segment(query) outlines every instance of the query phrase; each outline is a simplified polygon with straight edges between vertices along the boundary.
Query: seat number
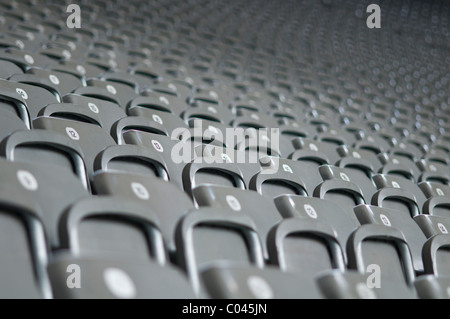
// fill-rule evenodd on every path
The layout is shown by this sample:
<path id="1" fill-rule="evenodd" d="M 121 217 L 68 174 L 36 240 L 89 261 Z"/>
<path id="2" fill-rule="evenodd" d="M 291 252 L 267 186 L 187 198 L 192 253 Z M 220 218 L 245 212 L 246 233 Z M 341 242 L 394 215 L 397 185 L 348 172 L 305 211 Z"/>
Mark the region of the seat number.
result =
<path id="1" fill-rule="evenodd" d="M 106 286 L 111 293 L 116 297 L 122 299 L 128 299 L 136 297 L 136 288 L 134 283 L 128 274 L 124 271 L 120 269 L 116 268 L 106 268 L 103 274 L 103 278 Z"/>
<path id="2" fill-rule="evenodd" d="M 348 175 L 342 172 L 340 174 L 341 179 L 345 181 L 350 182 L 350 179 Z"/>
<path id="3" fill-rule="evenodd" d="M 17 178 L 21 185 L 26 189 L 30 191 L 36 191 L 38 188 L 38 183 L 36 179 L 33 174 L 32 174 L 28 171 L 23 170 L 19 170 L 18 172 L 17 170 Z"/>
<path id="4" fill-rule="evenodd" d="M 437 225 L 439 229 L 441 232 L 441 233 L 446 234 L 448 234 L 448 230 L 447 229 L 442 223 L 438 223 Z"/>
<path id="5" fill-rule="evenodd" d="M 156 140 L 152 140 L 152 144 L 156 151 L 157 150 L 158 152 L 162 152 L 164 151 L 163 147 L 160 142 L 159 142 Z"/>
<path id="6" fill-rule="evenodd" d="M 153 113 L 152 118 L 154 121 L 155 122 L 161 125 L 163 125 L 163 121 L 159 115 L 155 114 L 154 115 Z"/>
<path id="7" fill-rule="evenodd" d="M 309 205 L 310 204 L 305 204 L 304 207 L 304 209 L 307 214 L 310 218 L 317 219 L 318 216 L 316 211 L 313 206 Z"/>
<path id="8" fill-rule="evenodd" d="M 390 228 L 391 224 L 391 223 L 389 219 L 386 215 L 382 214 L 380 214 L 380 219 L 385 226 L 389 226 Z"/>
<path id="9" fill-rule="evenodd" d="M 28 98 L 28 96 L 26 92 L 26 91 L 20 88 L 16 88 L 16 90 L 17 94 L 18 94 L 25 100 L 29 99 Z"/>
<path id="10" fill-rule="evenodd" d="M 132 182 L 131 184 L 131 188 L 134 194 L 140 199 L 144 200 L 148 200 L 150 196 L 148 191 L 145 187 L 145 186 L 140 183 L 136 182 Z"/>
<path id="11" fill-rule="evenodd" d="M 97 104 L 92 103 L 88 103 L 88 106 L 92 112 L 97 113 L 99 113 L 99 110 L 97 106 L 95 105 Z"/>
<path id="12" fill-rule="evenodd" d="M 237 198 L 231 195 L 227 195 L 226 198 L 227 203 L 232 210 L 236 211 L 240 211 L 241 209 L 241 205 Z"/>
<path id="13" fill-rule="evenodd" d="M 79 140 L 80 138 L 79 134 L 78 133 L 76 130 L 70 127 L 66 127 L 66 132 L 69 137 L 74 140 Z"/>
<path id="14" fill-rule="evenodd" d="M 284 171 L 292 174 L 293 172 L 290 166 L 286 164 L 283 164 L 282 166 Z"/>

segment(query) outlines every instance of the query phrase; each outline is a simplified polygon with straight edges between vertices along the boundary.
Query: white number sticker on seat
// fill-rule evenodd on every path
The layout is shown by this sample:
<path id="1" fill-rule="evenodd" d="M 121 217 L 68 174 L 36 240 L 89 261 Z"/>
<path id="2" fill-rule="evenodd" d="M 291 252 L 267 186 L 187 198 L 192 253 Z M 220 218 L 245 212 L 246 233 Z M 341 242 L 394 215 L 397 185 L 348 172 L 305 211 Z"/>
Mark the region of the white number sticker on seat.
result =
<path id="1" fill-rule="evenodd" d="M 28 98 L 28 96 L 26 92 L 26 91 L 20 88 L 16 88 L 16 92 L 25 100 L 29 99 Z"/>
<path id="2" fill-rule="evenodd" d="M 79 134 L 78 133 L 76 130 L 70 127 L 66 127 L 66 132 L 69 137 L 74 140 L 79 140 L 80 138 Z"/>
<path id="3" fill-rule="evenodd" d="M 441 233 L 446 234 L 448 234 L 448 230 L 447 229 L 442 223 L 438 223 L 437 225 L 439 229 L 441 232 Z"/>
<path id="4" fill-rule="evenodd" d="M 36 191 L 38 188 L 38 183 L 36 179 L 33 174 L 28 171 L 24 170 L 20 170 L 18 171 L 17 172 L 17 178 L 21 185 L 26 189 L 30 191 Z"/>
<path id="5" fill-rule="evenodd" d="M 163 125 L 163 121 L 159 115 L 155 114 L 154 115 L 153 113 L 152 118 L 156 123 Z"/>
<path id="6" fill-rule="evenodd" d="M 50 80 L 53 84 L 58 85 L 60 82 L 58 77 L 52 74 L 50 74 L 49 77 Z"/>
<path id="7" fill-rule="evenodd" d="M 128 299 L 136 297 L 136 288 L 134 283 L 129 275 L 124 271 L 120 269 L 116 268 L 106 268 L 103 274 L 103 278 L 106 286 L 111 293 L 117 298 L 124 299 Z"/>
<path id="8" fill-rule="evenodd" d="M 25 61 L 29 64 L 34 64 L 34 59 L 31 55 L 25 54 L 24 57 Z"/>
<path id="9" fill-rule="evenodd" d="M 106 88 L 108 91 L 109 92 L 114 95 L 117 94 L 117 91 L 115 87 L 111 85 L 107 85 Z"/>
<path id="10" fill-rule="evenodd" d="M 350 182 L 350 179 L 348 175 L 342 172 L 340 174 L 341 179 L 345 181 Z"/>
<path id="11" fill-rule="evenodd" d="M 158 152 L 162 152 L 164 151 L 163 147 L 160 142 L 159 142 L 156 140 L 152 140 L 152 144 L 156 151 L 157 150 Z"/>
<path id="12" fill-rule="evenodd" d="M 316 211 L 313 206 L 309 205 L 310 204 L 305 204 L 304 207 L 304 209 L 308 216 L 314 219 L 317 219 L 318 216 Z"/>
<path id="13" fill-rule="evenodd" d="M 386 215 L 382 214 L 380 214 L 380 218 L 383 224 L 390 227 L 391 225 L 391 223 L 389 219 Z"/>
<path id="14" fill-rule="evenodd" d="M 92 103 L 88 103 L 88 106 L 92 112 L 97 113 L 99 113 L 99 110 L 97 106 L 95 105 L 97 104 Z"/>
<path id="15" fill-rule="evenodd" d="M 226 198 L 227 204 L 228 202 L 229 207 L 235 211 L 240 211 L 241 209 L 241 205 L 237 198 L 231 195 L 227 195 Z"/>
<path id="16" fill-rule="evenodd" d="M 140 199 L 144 200 L 148 200 L 150 196 L 149 197 L 149 193 L 145 186 L 138 182 L 132 182 L 131 184 L 131 188 L 134 194 Z"/>
<path id="17" fill-rule="evenodd" d="M 293 172 L 290 166 L 286 164 L 283 164 L 282 166 L 284 171 L 292 174 Z"/>

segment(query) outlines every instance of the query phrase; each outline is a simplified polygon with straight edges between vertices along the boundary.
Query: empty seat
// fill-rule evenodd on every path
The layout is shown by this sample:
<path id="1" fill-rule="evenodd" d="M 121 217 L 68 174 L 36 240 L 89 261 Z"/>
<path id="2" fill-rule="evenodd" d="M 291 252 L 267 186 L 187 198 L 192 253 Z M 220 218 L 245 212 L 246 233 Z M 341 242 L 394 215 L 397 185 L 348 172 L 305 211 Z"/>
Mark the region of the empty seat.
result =
<path id="1" fill-rule="evenodd" d="M 348 239 L 353 231 L 359 227 L 360 223 L 352 210 L 346 210 L 334 204 L 334 202 L 317 198 L 308 198 L 292 195 L 284 195 L 276 198 L 275 203 L 276 206 L 283 218 L 300 218 L 327 225 L 335 231 L 337 240 L 345 253 L 345 249 Z"/>
<path id="2" fill-rule="evenodd" d="M 126 116 L 124 110 L 120 108 L 115 104 L 111 102 L 106 101 L 99 99 L 73 94 L 69 94 L 64 96 L 63 96 L 62 100 L 64 103 L 68 103 L 76 105 L 85 110 L 88 111 L 88 114 L 97 115 L 99 120 L 99 124 L 108 132 L 110 132 L 113 125 L 116 122 L 120 119 Z M 52 114 L 58 112 L 64 112 L 64 108 L 57 108 L 51 112 Z M 42 114 L 45 116 L 51 116 L 51 114 Z"/>
<path id="3" fill-rule="evenodd" d="M 86 169 L 83 157 L 83 153 L 79 145 L 68 137 L 54 132 L 35 129 L 30 131 L 19 131 L 12 134 L 4 140 L 0 145 L 0 154 L 9 160 L 17 162 L 38 163 L 49 165 L 55 165 L 59 167 L 64 168 L 78 177 L 85 188 L 89 190 L 89 183 L 86 173 Z"/>
<path id="4" fill-rule="evenodd" d="M 41 219 L 44 226 L 47 240 L 50 246 L 56 248 L 59 246 L 59 242 L 58 225 L 60 217 L 64 210 L 71 204 L 76 201 L 89 196 L 89 194 L 80 181 L 71 172 L 56 166 L 41 164 L 36 164 L 13 162 L 8 161 L 4 159 L 0 159 L 0 175 L 3 179 L 8 181 L 8 183 L 1 183 L 0 188 L 7 190 L 14 190 L 15 195 L 10 200 L 19 204 L 24 200 L 28 201 L 32 203 L 36 215 Z"/>
<path id="5" fill-rule="evenodd" d="M 28 105 L 28 95 L 21 87 L 17 87 L 12 83 L 8 81 L 4 80 L 0 80 L 0 105 L 2 114 L 2 118 L 5 117 L 2 122 L 4 122 L 4 128 L 2 128 L 2 134 L 7 134 L 15 129 L 15 126 L 20 127 L 17 120 L 13 119 L 10 123 L 6 123 L 6 119 L 15 116 L 19 119 L 24 123 L 26 128 L 30 129 L 31 127 L 30 111 Z"/>
<path id="6" fill-rule="evenodd" d="M 114 145 L 106 148 L 98 154 L 94 162 L 94 171 L 107 171 L 131 173 L 146 176 L 151 176 L 158 177 L 164 180 L 169 180 L 168 169 L 164 159 L 157 150 L 153 148 L 141 147 L 134 145 Z"/>
<path id="7" fill-rule="evenodd" d="M 173 139 L 167 136 L 138 130 L 128 130 L 123 133 L 123 141 L 127 144 L 133 144 L 146 147 L 153 148 L 161 154 L 160 154 L 164 159 L 168 169 L 169 175 L 169 180 L 177 185 L 183 190 L 182 174 L 184 166 L 195 158 L 195 149 L 193 144 L 178 140 Z"/>
<path id="8" fill-rule="evenodd" d="M 423 251 L 423 261 L 424 265 L 425 273 L 434 275 L 437 279 L 444 278 L 450 278 L 449 264 L 450 252 L 449 248 L 450 246 L 450 236 L 447 234 L 439 234 L 429 239 L 424 246 Z"/>
<path id="9" fill-rule="evenodd" d="M 283 272 L 276 267 L 272 266 L 268 266 L 263 269 L 252 267 L 224 265 L 219 264 L 210 267 L 204 270 L 201 275 L 202 281 L 210 297 L 216 299 L 304 299 L 321 298 L 323 297 L 317 287 L 312 284 L 305 284 L 309 279 L 298 274 Z"/>
<path id="10" fill-rule="evenodd" d="M 188 274 L 195 292 L 201 296 L 203 290 L 200 279 L 200 273 L 210 265 L 226 262 L 231 265 L 254 265 L 262 269 L 264 264 L 263 253 L 261 247 L 261 243 L 254 224 L 248 216 L 241 214 L 227 208 L 204 208 L 190 212 L 183 217 L 178 225 L 176 234 L 177 258 L 179 264 Z"/>
<path id="11" fill-rule="evenodd" d="M 429 182 L 423 182 L 419 184 L 418 185 L 427 198 L 438 196 L 450 196 L 450 186 L 439 184 L 441 183 Z"/>
<path id="12" fill-rule="evenodd" d="M 47 250 L 45 234 L 41 220 L 34 210 L 34 203 L 25 197 L 20 198 L 13 187 L 6 188 L 2 187 L 0 195 L 0 252 L 2 256 L 0 263 L 0 278 L 2 285 L 0 288 L 0 298 L 5 299 L 19 298 L 21 299 L 52 298 L 52 293 L 46 272 L 47 258 Z M 2 174 L 2 178 L 6 175 Z"/>
<path id="13" fill-rule="evenodd" d="M 371 277 L 374 273 L 373 270 L 365 273 L 361 273 L 356 271 L 350 271 L 342 272 L 338 270 L 334 270 L 320 275 L 317 279 L 318 284 L 325 297 L 329 299 L 412 299 L 416 297 L 411 290 L 401 289 L 402 288 L 393 290 L 392 287 L 386 287 L 382 285 L 376 286 Z"/>
<path id="14" fill-rule="evenodd" d="M 75 256 L 68 254 L 58 254 L 48 266 L 48 271 L 51 282 L 54 298 L 63 299 L 163 299 L 171 298 L 194 299 L 195 295 L 185 275 L 180 271 L 173 267 L 159 265 L 153 262 L 140 259 L 127 259 L 101 255 Z"/>
<path id="15" fill-rule="evenodd" d="M 55 131 L 70 138 L 78 143 L 83 153 L 88 176 L 92 175 L 94 168 L 93 168 L 95 157 L 102 151 L 109 146 L 116 144 L 112 137 L 104 130 L 98 126 L 95 125 L 77 121 L 60 118 L 48 117 L 38 117 L 33 123 L 35 128 Z"/>
<path id="16" fill-rule="evenodd" d="M 402 232 L 409 246 L 412 256 L 414 270 L 418 273 L 423 273 L 422 253 L 422 249 L 427 239 L 419 227 L 410 216 L 408 212 L 366 205 L 361 205 L 354 208 L 354 210 L 356 215 L 361 224 L 377 224 L 395 228 Z"/>
<path id="17" fill-rule="evenodd" d="M 127 258 L 153 260 L 163 265 L 166 261 L 166 253 L 163 239 L 159 227 L 159 220 L 153 211 L 141 203 L 129 201 L 122 198 L 116 198 L 111 197 L 90 198 L 78 201 L 65 210 L 61 216 L 59 222 L 60 245 L 62 249 L 66 249 L 76 256 L 80 256 L 92 254 L 102 255 L 102 254 Z"/>
<path id="18" fill-rule="evenodd" d="M 417 185 L 409 180 L 401 177 L 397 177 L 389 175 L 380 175 L 382 174 L 372 177 L 378 189 L 377 193 L 373 196 L 371 204 L 376 206 L 408 211 L 413 217 L 421 213 L 424 203 L 426 199 L 423 193 Z"/>
<path id="19" fill-rule="evenodd" d="M 245 189 L 245 185 L 239 167 L 223 158 L 219 156 L 212 157 L 210 156 L 198 156 L 190 163 L 186 164 L 183 171 L 183 183 L 185 192 L 193 196 L 193 192 L 194 188 L 203 185 L 234 187 L 241 189 Z"/>
<path id="20" fill-rule="evenodd" d="M 0 61 L 0 79 L 7 79 L 11 76 L 15 74 L 19 74 L 23 73 L 22 69 L 21 69 L 15 64 L 11 62 L 3 60 L 4 61 Z"/>
<path id="21" fill-rule="evenodd" d="M 282 271 L 297 273 L 301 273 L 304 278 L 309 278 L 313 282 L 314 277 L 320 272 L 334 269 L 345 270 L 345 264 L 341 246 L 337 240 L 334 229 L 325 224 L 318 222 L 308 221 L 296 218 L 287 218 L 271 229 L 268 239 L 268 247 L 270 263 L 278 265 Z"/>
<path id="22" fill-rule="evenodd" d="M 392 292 L 391 298 L 404 295 L 409 296 L 414 295 L 412 286 L 415 276 L 409 247 L 401 232 L 391 227 L 376 225 L 363 225 L 352 233 L 347 245 L 347 254 L 349 261 L 349 269 L 356 270 L 361 273 L 372 272 L 377 272 L 378 280 L 378 284 L 388 291 Z M 374 278 L 374 284 L 376 283 Z"/>
<path id="23" fill-rule="evenodd" d="M 342 172 L 340 172 L 336 179 L 330 179 L 326 180 L 316 187 L 313 194 L 316 197 L 333 201 L 344 209 L 352 211 L 355 206 L 365 203 L 362 191 L 354 181 L 350 180 L 349 176 Z M 333 176 L 332 167 L 328 165 L 324 165 L 319 168 L 321 175 L 326 176 Z"/>
<path id="24" fill-rule="evenodd" d="M 298 161 L 302 164 L 297 168 L 304 172 L 301 177 L 305 184 L 307 188 L 308 194 L 313 194 L 315 188 L 323 181 L 319 172 L 319 167 L 322 165 L 329 164 L 330 160 L 326 154 L 320 151 L 315 143 L 311 141 L 310 143 L 304 142 L 305 147 L 301 149 L 297 150 L 288 156 L 288 158 L 294 161 Z"/>
<path id="25" fill-rule="evenodd" d="M 193 193 L 194 200 L 200 207 L 205 206 L 216 208 L 226 208 L 238 213 L 249 216 L 253 221 L 255 223 L 257 232 L 261 236 L 261 240 L 265 254 L 267 257 L 266 243 L 266 239 L 270 229 L 280 221 L 281 217 L 272 201 L 268 200 L 254 191 L 247 191 L 235 188 L 216 186 L 207 186 L 205 185 L 194 188 Z"/>
<path id="26" fill-rule="evenodd" d="M 82 85 L 81 81 L 77 78 L 70 74 L 52 70 L 37 68 L 31 68 L 24 74 L 17 74 L 9 78 L 10 82 L 11 81 L 19 82 L 41 87 L 46 89 L 50 91 L 61 99 L 64 95 L 69 93 L 73 90 Z"/>
<path id="27" fill-rule="evenodd" d="M 48 90 L 39 86 L 16 82 L 0 80 L 0 88 L 3 90 L 7 90 L 11 92 L 16 92 L 16 94 L 20 95 L 24 101 L 26 101 L 27 110 L 31 121 L 37 117 L 40 110 L 44 108 L 46 105 L 59 102 L 58 97 Z"/>
<path id="28" fill-rule="evenodd" d="M 450 170 L 446 164 L 424 160 L 417 161 L 417 166 L 421 169 L 422 173 L 417 181 L 420 182 L 427 181 L 439 183 L 445 185 L 450 185 Z"/>
<path id="29" fill-rule="evenodd" d="M 450 278 L 438 278 L 433 275 L 424 275 L 419 277 L 418 277 L 414 283 L 415 288 L 420 299 L 450 299 Z"/>
<path id="30" fill-rule="evenodd" d="M 281 159 L 277 157 L 266 157 L 260 158 L 261 170 L 250 180 L 249 189 L 254 190 L 269 199 L 273 199 L 284 194 L 291 194 L 307 196 L 306 187 L 295 170 L 297 162 Z"/>
<path id="31" fill-rule="evenodd" d="M 0 141 L 15 131 L 26 130 L 28 129 L 26 125 L 17 115 L 10 111 L 6 109 L 4 109 L 0 106 L 0 136 Z M 2 104 L 0 100 L 0 105 Z"/>
<path id="32" fill-rule="evenodd" d="M 110 195 L 136 201 L 146 205 L 152 209 L 158 217 L 160 222 L 160 228 L 168 249 L 170 253 L 174 253 L 175 249 L 174 237 L 176 225 L 182 216 L 189 210 L 195 209 L 192 201 L 188 196 L 172 183 L 164 182 L 163 180 L 150 177 L 145 175 L 141 175 L 126 173 L 122 171 L 118 172 L 114 170 L 108 170 L 106 171 L 99 171 L 95 173 L 93 180 L 93 188 L 98 195 Z M 169 194 L 171 198 L 176 198 L 176 200 L 172 200 L 166 196 Z"/>
<path id="33" fill-rule="evenodd" d="M 166 128 L 170 135 L 174 130 L 180 128 L 187 127 L 185 122 L 168 108 L 166 108 L 164 103 L 158 101 L 154 101 L 146 97 L 139 96 L 130 102 L 127 108 L 127 114 L 131 116 L 137 116 L 146 118 L 158 123 L 162 125 Z"/>
<path id="34" fill-rule="evenodd" d="M 321 167 L 320 166 L 319 170 L 324 181 L 329 180 L 336 180 L 342 182 L 350 182 L 356 185 L 359 189 L 365 203 L 370 203 L 373 196 L 376 193 L 377 189 L 371 177 L 373 173 L 370 169 L 366 170 L 359 169 L 352 165 L 349 167 L 342 168 L 329 165 L 325 165 Z"/>

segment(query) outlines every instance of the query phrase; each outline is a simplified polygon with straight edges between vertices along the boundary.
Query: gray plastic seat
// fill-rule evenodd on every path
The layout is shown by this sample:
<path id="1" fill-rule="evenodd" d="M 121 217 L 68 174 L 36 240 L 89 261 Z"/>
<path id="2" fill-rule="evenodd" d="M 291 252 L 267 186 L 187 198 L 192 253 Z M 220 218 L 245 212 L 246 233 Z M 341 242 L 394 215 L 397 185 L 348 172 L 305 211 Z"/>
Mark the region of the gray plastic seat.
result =
<path id="1" fill-rule="evenodd" d="M 210 154 L 205 154 L 206 156 L 198 156 L 191 162 L 185 165 L 183 172 L 183 184 L 185 192 L 189 194 L 192 198 L 194 188 L 204 185 L 207 186 L 212 186 L 233 187 L 244 190 L 246 187 L 239 167 L 225 158 L 218 156 L 208 156 Z"/>
<path id="2" fill-rule="evenodd" d="M 223 208 L 231 209 L 232 212 L 237 212 L 251 218 L 256 225 L 256 229 L 260 237 L 264 251 L 264 255 L 267 256 L 266 243 L 266 239 L 269 232 L 272 227 L 282 220 L 281 216 L 276 209 L 274 203 L 253 191 L 248 191 L 235 188 L 218 186 L 207 186 L 205 185 L 194 188 L 193 193 L 193 197 L 195 201 L 200 207 Z"/>
<path id="3" fill-rule="evenodd" d="M 342 249 L 337 239 L 334 229 L 328 225 L 318 222 L 296 218 L 288 218 L 273 227 L 269 234 L 268 241 L 269 260 L 271 264 L 278 265 L 282 271 L 295 273 L 299 273 L 306 278 L 313 280 L 318 273 L 332 269 L 338 269 L 342 271 L 346 268 Z"/>
<path id="4" fill-rule="evenodd" d="M 179 140 L 174 140 L 167 136 L 143 131 L 133 130 L 128 130 L 123 133 L 123 139 L 124 143 L 137 145 L 155 149 L 162 156 L 166 163 L 169 175 L 169 180 L 177 185 L 180 189 L 184 189 L 183 184 L 182 174 L 184 166 L 195 158 L 195 152 L 194 145 L 185 143 Z"/>
<path id="5" fill-rule="evenodd" d="M 309 198 L 292 195 L 285 195 L 275 198 L 275 204 L 283 218 L 299 218 L 317 223 L 324 224 L 333 229 L 336 233 L 336 237 L 344 252 L 345 259 L 347 260 L 344 248 L 352 232 L 360 226 L 360 223 L 352 210 L 346 210 L 336 206 L 334 202 L 317 198 Z"/>
<path id="6" fill-rule="evenodd" d="M 1 192 L 10 192 L 7 190 L 14 190 L 14 196 L 11 196 L 10 201 L 15 202 L 19 204 L 23 201 L 28 201 L 32 203 L 36 214 L 42 220 L 45 230 L 47 240 L 50 246 L 55 248 L 59 247 L 59 242 L 58 225 L 60 217 L 64 210 L 71 204 L 76 201 L 89 196 L 89 194 L 78 178 L 73 175 L 73 173 L 59 167 L 50 165 L 13 162 L 8 161 L 4 159 L 0 159 L 0 175 L 3 179 L 8 181 L 8 183 L 0 183 Z"/>
<path id="7" fill-rule="evenodd" d="M 231 265 L 242 265 L 246 266 L 251 265 L 262 268 L 264 264 L 263 252 L 261 248 L 261 243 L 254 224 L 252 220 L 247 216 L 226 208 L 202 208 L 196 211 L 192 211 L 186 214 L 179 222 L 175 238 L 177 249 L 177 259 L 178 263 L 187 273 L 190 279 L 195 292 L 199 295 L 204 294 L 204 289 L 201 284 L 200 273 L 209 266 L 217 264 L 219 262 L 226 262 Z"/>
<path id="8" fill-rule="evenodd" d="M 202 281 L 210 297 L 216 299 L 318 299 L 323 297 L 317 287 L 312 284 L 307 284 L 310 278 L 303 277 L 297 273 L 289 273 L 280 271 L 277 267 L 271 266 L 267 266 L 263 269 L 252 267 L 224 265 L 219 264 L 210 267 L 204 270 L 201 274 Z"/>
<path id="9" fill-rule="evenodd" d="M 395 228 L 402 232 L 409 246 L 412 256 L 414 270 L 418 273 L 423 273 L 422 250 L 427 238 L 416 223 L 411 217 L 408 212 L 366 205 L 361 205 L 354 208 L 354 210 L 356 215 L 361 224 L 377 224 Z"/>
<path id="10" fill-rule="evenodd" d="M 395 298 L 399 296 L 414 294 L 413 287 L 415 276 L 409 247 L 402 233 L 396 229 L 391 227 L 376 225 L 363 225 L 353 232 L 349 239 L 347 246 L 347 254 L 349 261 L 348 269 L 355 270 L 363 274 L 378 269 L 379 283 L 383 288 L 390 292 L 390 298 Z"/>
<path id="11" fill-rule="evenodd" d="M 56 256 L 48 266 L 48 271 L 55 299 L 166 299 L 170 298 L 183 299 L 194 299 L 195 295 L 185 275 L 173 267 L 159 265 L 153 262 L 140 259 L 126 259 L 113 256 L 95 255 L 77 257 L 67 254 Z M 70 275 L 74 275 L 79 269 L 80 273 L 79 288 L 70 288 L 67 284 Z M 80 268 L 73 268 L 74 264 Z M 73 281 L 74 286 L 78 282 Z"/>
<path id="12" fill-rule="evenodd" d="M 1 105 L 2 103 L 0 100 L 0 141 L 2 140 L 12 133 L 16 131 L 26 130 L 28 129 L 24 122 L 14 113 L 12 112 L 7 109 L 3 109 Z"/>
<path id="13" fill-rule="evenodd" d="M 51 131 L 34 129 L 29 131 L 19 131 L 12 134 L 2 141 L 0 145 L 0 154 L 9 160 L 17 162 L 23 162 L 32 164 L 39 163 L 49 165 L 55 165 L 68 171 L 73 173 L 81 182 L 86 189 L 90 189 L 83 157 L 83 153 L 79 145 L 68 137 Z"/>
<path id="14" fill-rule="evenodd" d="M 319 162 L 323 158 L 327 158 L 327 164 L 334 164 L 338 161 L 340 157 L 338 151 L 339 145 L 323 141 L 309 139 L 303 138 L 298 138 L 291 141 L 296 149 L 306 151 L 310 156 L 313 160 L 315 154 Z"/>
<path id="15" fill-rule="evenodd" d="M 60 247 L 69 251 L 75 256 L 82 256 L 92 254 L 117 256 L 121 258 L 128 258 L 152 260 L 162 265 L 166 262 L 166 253 L 163 239 L 159 227 L 159 220 L 153 211 L 140 202 L 127 201 L 125 198 L 105 197 L 89 198 L 78 201 L 66 209 L 59 220 Z"/>
<path id="16" fill-rule="evenodd" d="M 10 81 L 13 81 L 32 85 L 42 87 L 58 95 L 60 99 L 64 95 L 69 93 L 73 90 L 82 85 L 81 81 L 73 75 L 57 71 L 50 70 L 46 69 L 35 68 L 31 68 L 24 74 L 17 74 L 9 78 Z"/>
<path id="17" fill-rule="evenodd" d="M 378 189 L 375 195 L 373 196 L 371 204 L 376 206 L 408 211 L 413 217 L 421 213 L 424 203 L 426 199 L 425 196 L 417 184 L 405 178 L 380 174 L 373 177 L 373 179 Z"/>
<path id="18" fill-rule="evenodd" d="M 3 80 L 0 80 L 0 89 L 10 91 L 8 92 L 13 92 L 18 95 L 19 93 L 24 102 L 26 100 L 26 105 L 29 116 L 30 122 L 37 117 L 40 110 L 44 108 L 46 105 L 59 102 L 59 96 L 54 95 L 52 92 L 46 89 L 39 86 L 22 83 Z M 1 90 L 0 95 L 2 95 Z"/>
<path id="19" fill-rule="evenodd" d="M 99 124 L 108 132 L 110 132 L 113 125 L 116 122 L 120 119 L 126 116 L 124 110 L 120 108 L 114 103 L 99 99 L 73 94 L 68 94 L 63 96 L 62 100 L 64 103 L 68 103 L 79 106 L 82 109 L 86 110 L 91 116 L 96 115 L 99 120 Z M 64 112 L 64 109 L 56 109 L 51 112 Z M 45 116 L 51 116 L 51 114 L 42 114 Z"/>
<path id="20" fill-rule="evenodd" d="M 46 244 L 45 233 L 40 217 L 35 211 L 35 206 L 33 202 L 24 197 L 15 202 L 14 197 L 18 195 L 13 186 L 6 189 L 2 189 L 0 197 L 0 252 L 2 255 L 0 262 L 0 278 L 2 285 L 0 288 L 0 298 L 5 299 L 24 299 L 51 298 L 52 294 L 46 271 L 48 251 Z"/>
<path id="21" fill-rule="evenodd" d="M 414 283 L 415 288 L 420 299 L 450 299 L 450 277 L 446 278 L 438 278 L 433 275 L 425 275 L 418 277 Z"/>
<path id="22" fill-rule="evenodd" d="M 158 217 L 160 222 L 160 228 L 170 254 L 175 252 L 174 234 L 176 226 L 181 217 L 189 210 L 194 210 L 194 204 L 187 194 L 183 192 L 173 184 L 160 179 L 143 175 L 132 174 L 121 171 L 108 170 L 106 171 L 97 171 L 94 176 L 93 181 L 93 188 L 98 195 L 109 195 L 139 202 L 146 205 L 152 209 Z M 171 198 L 176 198 L 176 200 L 170 200 L 166 194 L 170 194 Z"/>
<path id="23" fill-rule="evenodd" d="M 11 76 L 15 74 L 19 74 L 23 73 L 22 69 L 20 68 L 15 64 L 11 62 L 5 60 L 1 60 L 3 61 L 0 61 L 0 79 L 7 79 Z"/>
<path id="24" fill-rule="evenodd" d="M 447 234 L 438 234 L 431 238 L 425 243 L 422 254 L 425 272 L 427 274 L 432 274 L 438 278 L 449 278 L 450 276 L 449 266 L 450 258 L 450 236 Z"/>
<path id="25" fill-rule="evenodd" d="M 321 167 L 320 166 L 319 170 L 324 181 L 329 180 L 334 180 L 347 182 L 351 182 L 356 185 L 360 189 L 363 199 L 365 203 L 370 203 L 373 196 L 376 193 L 377 189 L 374 183 L 371 178 L 372 174 L 371 170 L 365 171 L 361 170 L 353 167 L 355 166 L 342 168 L 329 165 L 325 165 Z"/>
<path id="26" fill-rule="evenodd" d="M 306 148 L 297 150 L 288 156 L 288 159 L 299 162 L 300 164 L 297 169 L 299 173 L 302 172 L 301 177 L 304 182 L 307 189 L 308 194 L 313 194 L 315 189 L 323 180 L 319 172 L 319 166 L 329 164 L 329 160 L 326 154 L 319 151 L 315 143 L 312 142 L 306 145 L 310 148 Z"/>
<path id="27" fill-rule="evenodd" d="M 450 186 L 439 184 L 441 183 L 429 182 L 423 182 L 419 184 L 418 185 L 426 197 L 427 198 L 429 198 L 437 196 L 450 196 Z"/>
<path id="28" fill-rule="evenodd" d="M 127 108 L 127 114 L 130 116 L 134 116 L 143 117 L 159 123 L 165 127 L 169 133 L 176 129 L 180 128 L 185 127 L 187 128 L 186 124 L 182 119 L 172 112 L 172 110 L 162 102 L 158 100 L 154 101 L 148 97 L 138 96 L 130 102 Z"/>
<path id="29" fill-rule="evenodd" d="M 372 287 L 371 272 L 363 273 L 355 271 L 350 271 L 342 272 L 338 270 L 334 270 L 320 275 L 317 279 L 318 284 L 323 294 L 329 299 L 415 299 L 414 291 L 405 289 L 398 289 L 392 290 L 388 287 L 381 285 L 378 287 Z"/>
<path id="30" fill-rule="evenodd" d="M 321 184 L 317 186 L 313 193 L 314 197 L 333 201 L 347 211 L 353 211 L 353 207 L 365 203 L 363 194 L 360 188 L 355 181 L 351 180 L 349 176 L 343 172 L 339 172 L 339 175 L 335 176 L 337 178 L 327 179 L 326 178 L 334 175 L 333 167 L 328 165 L 324 165 L 319 168 L 321 175 L 325 176 L 324 180 Z"/>
<path id="31" fill-rule="evenodd" d="M 70 138 L 78 143 L 83 153 L 88 176 L 92 176 L 94 168 L 94 161 L 96 156 L 107 147 L 116 144 L 112 137 L 104 130 L 97 125 L 71 120 L 61 118 L 49 117 L 38 117 L 33 123 L 35 128 L 55 131 Z"/>
<path id="32" fill-rule="evenodd" d="M 290 194 L 307 196 L 306 186 L 304 184 L 296 170 L 298 163 L 276 157 L 264 157 L 259 159 L 261 166 L 261 170 L 250 180 L 249 189 L 253 190 L 269 199 L 273 199 L 280 195 Z"/>

